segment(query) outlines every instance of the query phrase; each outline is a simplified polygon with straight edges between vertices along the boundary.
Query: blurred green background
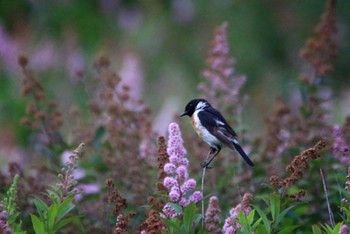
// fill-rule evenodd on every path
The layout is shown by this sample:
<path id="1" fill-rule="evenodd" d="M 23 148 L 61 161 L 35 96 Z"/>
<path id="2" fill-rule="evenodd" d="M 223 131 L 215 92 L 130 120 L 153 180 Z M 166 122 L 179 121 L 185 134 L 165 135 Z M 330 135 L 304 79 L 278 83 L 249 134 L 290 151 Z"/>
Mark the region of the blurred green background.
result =
<path id="1" fill-rule="evenodd" d="M 272 108 L 274 99 L 278 96 L 293 98 L 296 85 L 305 63 L 299 56 L 299 52 L 308 37 L 312 36 L 313 30 L 325 8 L 325 1 L 315 0 L 291 0 L 287 1 L 267 0 L 222 0 L 216 1 L 196 0 L 137 1 L 105 0 L 96 1 L 90 0 L 1 0 L 0 5 L 0 125 L 5 126 L 1 135 L 7 135 L 14 131 L 16 136 L 21 136 L 25 130 L 16 126 L 24 112 L 25 101 L 20 95 L 21 72 L 16 60 L 19 54 L 26 54 L 30 60 L 30 67 L 40 78 L 52 98 L 58 99 L 62 111 L 67 113 L 70 105 L 74 102 L 84 108 L 89 91 L 84 85 L 84 80 L 94 76 L 93 63 L 99 55 L 105 55 L 110 58 L 113 68 L 133 87 L 135 96 L 144 100 L 152 108 L 154 116 L 166 105 L 172 105 L 174 113 L 180 112 L 189 99 L 198 96 L 197 84 L 203 80 L 201 74 L 213 35 L 214 28 L 226 20 L 229 25 L 228 31 L 231 53 L 236 59 L 236 74 L 246 74 L 248 79 L 243 93 L 249 95 L 250 100 L 245 112 L 249 126 L 256 128 L 260 131 L 259 126 L 265 115 Z M 350 0 L 339 0 L 337 6 L 337 21 L 338 33 L 336 38 L 339 48 L 339 53 L 330 77 L 323 80 L 334 90 L 336 111 L 334 116 L 337 121 L 343 120 L 348 111 L 346 107 L 350 99 L 349 87 L 350 75 L 350 34 L 349 30 L 350 16 Z"/>

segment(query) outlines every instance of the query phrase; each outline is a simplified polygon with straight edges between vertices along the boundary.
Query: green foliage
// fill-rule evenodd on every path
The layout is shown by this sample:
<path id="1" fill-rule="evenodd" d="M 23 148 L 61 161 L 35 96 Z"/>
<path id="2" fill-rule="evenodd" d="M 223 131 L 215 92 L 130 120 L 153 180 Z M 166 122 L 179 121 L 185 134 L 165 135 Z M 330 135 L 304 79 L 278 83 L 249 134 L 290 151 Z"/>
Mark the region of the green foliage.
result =
<path id="1" fill-rule="evenodd" d="M 254 208 L 256 210 L 262 221 L 257 228 L 259 232 L 266 233 L 276 233 L 280 234 L 285 233 L 290 233 L 299 226 L 297 225 L 282 225 L 283 218 L 288 214 L 288 212 L 295 208 L 295 206 L 291 205 L 282 210 L 281 203 L 281 197 L 275 194 L 271 194 L 269 197 L 270 199 L 269 200 L 265 200 L 265 202 L 268 208 L 264 211 L 255 205 Z"/>
<path id="2" fill-rule="evenodd" d="M 17 210 L 16 200 L 17 198 L 17 189 L 19 180 L 19 176 L 20 175 L 16 174 L 10 187 L 6 193 L 6 195 L 3 200 L 4 209 L 7 211 L 9 216 L 11 216 L 15 214 Z"/>
<path id="3" fill-rule="evenodd" d="M 14 232 L 19 234 L 27 232 L 22 231 L 22 224 L 20 220 L 19 222 L 19 215 L 17 205 L 17 191 L 18 187 L 19 179 L 20 178 L 18 174 L 16 174 L 10 187 L 6 193 L 5 197 L 4 197 L 2 202 L 5 210 L 7 211 L 8 215 L 7 221 L 10 226 Z"/>
<path id="4" fill-rule="evenodd" d="M 89 118 L 94 115 L 86 105 L 96 87 L 90 82 L 93 56 L 107 50 L 107 56 L 112 56 L 112 68 L 122 67 L 129 62 L 123 55 L 129 55 L 142 65 L 142 69 L 134 71 L 145 78 L 142 87 L 145 101 L 156 111 L 174 96 L 181 98 L 181 103 L 196 94 L 196 90 L 213 27 L 223 21 L 229 22 L 229 43 L 237 63 L 233 69 L 248 76 L 247 86 L 243 93 L 250 95 L 250 104 L 245 107 L 246 116 L 231 116 L 240 120 L 238 126 L 234 126 L 245 145 L 250 146 L 252 158 L 257 164 L 251 171 L 234 162 L 231 157 L 221 157 L 212 170 L 218 177 L 210 180 L 208 190 L 218 195 L 223 213 L 227 213 L 230 203 L 240 191 L 250 189 L 265 199 L 265 203 L 256 203 L 253 210 L 246 217 L 241 211 L 236 221 L 242 225 L 241 233 L 292 233 L 296 231 L 306 233 L 338 233 L 342 223 L 350 225 L 350 211 L 348 206 L 342 208 L 337 213 L 341 198 L 349 198 L 349 192 L 344 190 L 345 176 L 342 170 L 348 165 L 339 163 L 330 152 L 324 154 L 321 159 L 310 164 L 309 171 L 296 187 L 306 191 L 305 203 L 301 204 L 283 201 L 278 195 L 269 193 L 268 182 L 269 168 L 274 168 L 273 173 L 282 171 L 294 156 L 314 142 L 303 142 L 304 136 L 318 129 L 331 141 L 333 137 L 325 131 L 343 120 L 346 114 L 347 97 L 350 66 L 348 66 L 350 48 L 347 39 L 350 31 L 343 28 L 350 20 L 348 12 L 350 1 L 337 1 L 337 18 L 340 33 L 336 36 L 340 56 L 335 60 L 333 73 L 321 78 L 314 87 L 299 80 L 299 72 L 295 66 L 302 63 L 296 55 L 321 14 L 325 1 L 290 1 L 286 4 L 277 3 L 267 4 L 257 1 L 196 1 L 189 3 L 185 1 L 148 2 L 144 1 L 95 1 L 76 0 L 60 3 L 34 2 L 19 0 L 6 2 L 0 9 L 0 37 L 3 49 L 0 53 L 0 125 L 2 126 L 0 152 L 1 164 L 10 160 L 3 156 L 2 148 L 26 152 L 22 177 L 29 177 L 24 190 L 20 191 L 23 178 L 16 175 L 10 187 L 13 174 L 0 174 L 9 190 L 2 189 L 4 209 L 8 212 L 7 222 L 15 233 L 23 233 L 22 226 L 35 233 L 54 233 L 63 230 L 67 225 L 80 221 L 80 216 L 75 214 L 74 193 L 66 196 L 51 185 L 53 189 L 48 191 L 49 203 L 36 197 L 31 205 L 23 195 L 34 194 L 37 187 L 44 189 L 51 186 L 49 179 L 36 186 L 41 178 L 30 172 L 32 164 L 42 168 L 48 163 L 50 172 L 56 171 L 60 164 L 59 155 L 76 140 L 72 133 L 80 133 L 78 140 L 88 138 L 89 156 L 82 161 L 81 166 L 84 171 L 84 183 L 93 182 L 101 186 L 107 175 L 113 177 L 116 171 L 125 168 L 141 178 L 146 178 L 147 184 L 139 180 L 130 184 L 118 183 L 118 187 L 127 193 L 129 210 L 137 210 L 133 230 L 145 215 L 142 203 L 146 200 L 136 199 L 132 189 L 146 187 L 155 183 L 156 170 L 152 163 L 155 159 L 135 161 L 130 168 L 123 162 L 135 160 L 139 156 L 126 157 L 116 167 L 110 166 L 115 158 L 104 157 L 110 146 L 104 142 L 111 135 L 101 123 L 105 120 Z M 44 85 L 50 95 L 57 93 L 57 103 L 65 118 L 63 127 L 51 136 L 58 141 L 48 145 L 43 133 L 44 126 L 35 134 L 18 123 L 25 110 L 24 99 L 20 97 L 19 89 L 21 78 L 18 74 L 18 65 L 15 58 L 20 51 L 26 51 L 38 76 L 43 77 Z M 272 100 L 279 96 L 290 101 L 290 112 L 296 115 L 296 122 L 304 119 L 314 123 L 312 117 L 318 114 L 309 106 L 304 104 L 298 107 L 298 102 L 307 103 L 308 99 L 332 88 L 334 92 L 329 103 L 311 102 L 312 106 L 331 106 L 326 111 L 330 116 L 324 120 L 327 126 L 320 125 L 311 129 L 304 123 L 298 127 L 292 121 L 280 127 L 274 125 L 267 135 L 260 136 L 267 127 L 264 122 L 274 108 Z M 163 219 L 170 233 L 205 233 L 200 224 L 202 218 L 194 203 L 185 208 L 172 204 L 183 215 L 175 219 Z M 274 132 L 282 138 L 282 142 L 270 142 L 284 147 L 288 144 L 283 137 L 295 139 L 297 144 L 282 151 L 275 151 L 270 158 L 264 155 L 264 142 Z M 333 227 L 326 224 L 328 214 L 318 172 L 319 167 L 324 168 L 327 175 L 328 195 L 337 225 Z M 79 105 L 83 111 L 78 122 L 87 120 L 87 124 L 75 129 L 69 112 L 70 104 Z M 84 218 L 84 223 L 106 228 L 106 219 L 115 221 L 114 213 L 106 218 L 97 215 L 91 218 L 88 213 Z M 66 71 L 74 68 L 76 51 L 81 52 L 84 67 L 79 77 L 70 76 Z M 199 144 L 188 137 L 189 152 L 192 156 L 190 169 L 197 173 L 198 168 L 192 162 L 198 159 Z M 79 205 L 84 210 L 101 203 L 102 197 L 97 193 L 85 198 Z M 129 139 L 122 134 L 117 138 L 124 146 Z M 100 116 L 107 117 L 116 110 L 113 106 Z M 32 209 L 33 203 L 37 212 L 30 214 L 31 220 L 26 216 Z M 302 128 L 300 135 L 287 128 Z M 300 70 L 313 70 L 303 63 Z M 146 170 L 140 167 L 143 162 L 149 163 Z M 281 119 L 294 117 L 287 113 Z M 57 54 L 50 54 L 51 46 Z M 139 193 L 141 199 L 149 195 Z M 134 123 L 135 129 L 143 125 Z M 186 124 L 182 129 L 186 135 Z M 143 148 L 135 144 L 134 149 Z M 104 213 L 101 206 L 98 213 Z M 153 136 L 147 136 L 153 141 Z"/>
<path id="5" fill-rule="evenodd" d="M 175 234 L 188 233 L 204 233 L 204 229 L 199 225 L 202 219 L 201 215 L 198 211 L 197 207 L 195 203 L 190 203 L 187 207 L 183 208 L 180 206 L 174 203 L 169 203 L 175 210 L 184 214 L 179 217 L 175 218 L 164 218 L 163 220 L 164 222 L 167 226 L 169 233 Z"/>
<path id="6" fill-rule="evenodd" d="M 71 223 L 74 223 L 79 221 L 80 216 L 72 214 L 70 214 L 76 206 L 73 203 L 74 195 L 70 195 L 62 201 L 58 199 L 57 200 L 58 196 L 50 196 L 52 204 L 48 205 L 42 200 L 38 198 L 34 198 L 33 202 L 36 208 L 38 215 L 30 214 L 33 226 L 35 233 L 46 233 L 51 234 L 55 233 L 60 230 L 67 225 Z"/>
<path id="7" fill-rule="evenodd" d="M 262 218 L 256 219 L 255 221 L 255 216 L 256 210 L 253 209 L 247 216 L 242 211 L 240 212 L 237 220 L 242 226 L 241 234 L 248 234 L 252 233 L 256 231 L 259 231 L 258 233 L 262 233 L 260 231 L 263 231 L 258 229 L 261 225 L 260 224 L 262 220 Z"/>
<path id="8" fill-rule="evenodd" d="M 350 224 L 350 209 L 346 207 L 342 206 L 344 207 L 341 207 L 341 210 L 344 214 L 344 221 L 345 223 Z"/>
<path id="9" fill-rule="evenodd" d="M 343 224 L 342 223 L 338 223 L 335 227 L 333 227 L 327 224 L 319 225 L 322 227 L 320 227 L 317 225 L 312 225 L 312 233 L 315 234 L 339 234 L 340 229 Z"/>

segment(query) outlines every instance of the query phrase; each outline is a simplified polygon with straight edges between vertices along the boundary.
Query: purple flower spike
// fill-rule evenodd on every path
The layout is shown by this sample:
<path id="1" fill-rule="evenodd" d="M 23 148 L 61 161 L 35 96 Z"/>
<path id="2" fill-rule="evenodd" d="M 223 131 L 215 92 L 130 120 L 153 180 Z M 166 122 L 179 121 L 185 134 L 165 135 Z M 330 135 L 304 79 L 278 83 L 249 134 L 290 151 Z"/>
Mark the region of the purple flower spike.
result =
<path id="1" fill-rule="evenodd" d="M 183 145 L 183 141 L 180 130 L 179 126 L 175 123 L 170 123 L 168 130 L 169 135 L 168 139 L 167 152 L 169 156 L 169 163 L 165 164 L 163 169 L 167 176 L 163 181 L 163 185 L 168 189 L 168 193 L 169 201 L 177 204 L 183 207 L 187 206 L 192 202 L 196 203 L 202 200 L 203 194 L 199 191 L 194 191 L 196 186 L 196 181 L 188 176 L 188 169 L 189 161 L 186 156 L 186 150 Z M 178 217 L 181 213 L 176 212 L 170 204 L 166 204 L 163 208 L 163 213 L 167 218 L 171 218 Z"/>

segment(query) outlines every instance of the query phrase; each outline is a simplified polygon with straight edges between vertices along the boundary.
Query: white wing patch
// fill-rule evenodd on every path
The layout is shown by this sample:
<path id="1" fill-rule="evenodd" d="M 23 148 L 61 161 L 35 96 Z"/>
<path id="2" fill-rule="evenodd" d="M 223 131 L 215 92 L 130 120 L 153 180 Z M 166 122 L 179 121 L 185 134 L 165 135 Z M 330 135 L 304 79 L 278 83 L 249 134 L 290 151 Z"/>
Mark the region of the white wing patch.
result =
<path id="1" fill-rule="evenodd" d="M 235 144 L 240 145 L 240 144 L 237 139 L 234 138 L 233 141 Z"/>
<path id="2" fill-rule="evenodd" d="M 215 121 L 217 125 L 219 125 L 224 126 L 225 124 L 225 123 L 217 119 Z"/>

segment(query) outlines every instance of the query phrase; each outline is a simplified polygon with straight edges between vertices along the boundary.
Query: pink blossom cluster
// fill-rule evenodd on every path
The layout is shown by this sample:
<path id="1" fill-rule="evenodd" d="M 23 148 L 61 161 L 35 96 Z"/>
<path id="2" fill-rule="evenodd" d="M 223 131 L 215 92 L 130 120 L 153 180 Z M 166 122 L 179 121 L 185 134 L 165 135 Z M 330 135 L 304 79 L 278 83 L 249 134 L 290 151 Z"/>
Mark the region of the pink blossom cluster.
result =
<path id="1" fill-rule="evenodd" d="M 237 231 L 241 230 L 242 227 L 240 223 L 238 223 L 237 219 L 239 215 L 240 212 L 242 211 L 246 216 L 250 214 L 251 210 L 251 208 L 249 205 L 252 199 L 252 195 L 248 193 L 246 193 L 243 197 L 243 198 L 242 202 L 235 207 L 230 210 L 230 217 L 226 218 L 225 221 L 222 231 L 223 234 L 233 234 L 237 233 Z"/>
<path id="2" fill-rule="evenodd" d="M 339 232 L 339 234 L 349 234 L 349 229 L 347 225 L 345 224 L 343 224 L 340 229 Z"/>
<path id="3" fill-rule="evenodd" d="M 236 230 L 241 230 L 241 224 L 237 222 L 237 219 L 239 215 L 240 211 L 240 209 L 238 209 L 235 207 L 236 208 L 232 208 L 229 213 L 230 213 L 230 217 L 226 218 L 225 221 L 222 232 L 224 234 L 234 234 L 238 231 Z M 251 208 L 249 207 L 243 210 L 243 211 L 245 215 L 249 215 Z"/>
<path id="4" fill-rule="evenodd" d="M 349 148 L 345 141 L 343 134 L 342 128 L 338 125 L 334 125 L 332 129 L 333 140 L 333 146 L 332 146 L 334 157 L 338 159 L 340 162 L 345 163 L 349 163 L 350 161 L 350 155 Z"/>
<path id="5" fill-rule="evenodd" d="M 243 75 L 237 75 L 234 68 L 235 60 L 230 54 L 227 31 L 228 24 L 225 22 L 216 28 L 210 51 L 206 63 L 206 68 L 203 72 L 203 76 L 207 81 L 199 84 L 198 89 L 214 106 L 220 106 L 220 103 L 231 103 L 235 108 L 232 110 L 236 113 L 241 113 L 242 101 L 244 101 L 240 95 L 240 91 L 246 82 L 246 77 Z"/>
<path id="6" fill-rule="evenodd" d="M 6 210 L 4 210 L 4 207 L 1 203 L 0 206 L 0 233 L 7 234 L 11 234 L 13 233 L 8 223 L 8 214 Z"/>
<path id="7" fill-rule="evenodd" d="M 203 197 L 201 191 L 195 191 L 196 182 L 193 178 L 189 178 L 188 172 L 187 168 L 189 164 L 189 162 L 186 156 L 186 150 L 183 145 L 183 141 L 179 127 L 177 123 L 170 123 L 168 130 L 169 137 L 168 138 L 167 152 L 169 156 L 169 162 L 164 165 L 164 171 L 167 175 L 163 181 L 163 185 L 167 188 L 168 192 L 168 196 L 169 202 L 178 204 L 182 207 L 186 207 L 192 202 L 196 203 L 200 201 Z M 165 216 L 169 218 L 173 218 L 182 215 L 169 203 L 163 207 L 163 212 Z"/>

